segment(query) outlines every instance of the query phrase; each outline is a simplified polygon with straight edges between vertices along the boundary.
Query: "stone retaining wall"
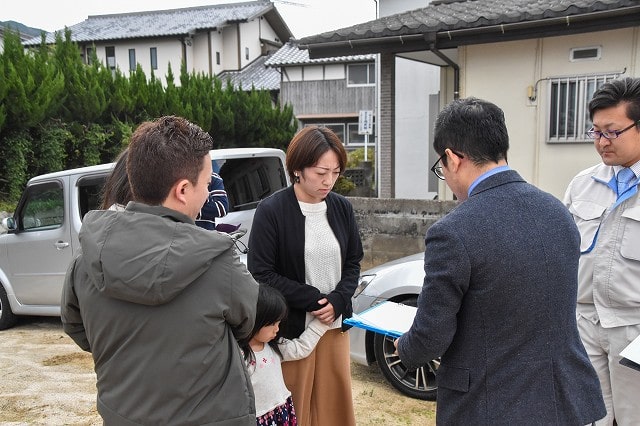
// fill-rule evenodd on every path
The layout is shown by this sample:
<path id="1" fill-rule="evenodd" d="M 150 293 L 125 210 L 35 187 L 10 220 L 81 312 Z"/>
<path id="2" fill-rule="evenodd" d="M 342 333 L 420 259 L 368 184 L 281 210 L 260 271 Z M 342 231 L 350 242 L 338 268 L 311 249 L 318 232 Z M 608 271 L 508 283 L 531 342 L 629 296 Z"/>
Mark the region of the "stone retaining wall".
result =
<path id="1" fill-rule="evenodd" d="M 358 224 L 365 254 L 361 265 L 363 271 L 382 263 L 419 252 L 424 252 L 424 237 L 429 226 L 453 208 L 458 202 L 452 201 L 391 199 L 356 197 L 348 197 L 353 206 Z M 0 212 L 0 218 L 8 216 L 7 212 Z M 0 224 L 0 233 L 7 232 Z"/>
<path id="2" fill-rule="evenodd" d="M 348 197 L 353 206 L 359 228 L 365 254 L 362 263 L 362 271 L 366 270 L 374 266 L 408 255 L 424 251 L 424 237 L 429 226 L 457 205 L 457 201 L 417 200 Z"/>

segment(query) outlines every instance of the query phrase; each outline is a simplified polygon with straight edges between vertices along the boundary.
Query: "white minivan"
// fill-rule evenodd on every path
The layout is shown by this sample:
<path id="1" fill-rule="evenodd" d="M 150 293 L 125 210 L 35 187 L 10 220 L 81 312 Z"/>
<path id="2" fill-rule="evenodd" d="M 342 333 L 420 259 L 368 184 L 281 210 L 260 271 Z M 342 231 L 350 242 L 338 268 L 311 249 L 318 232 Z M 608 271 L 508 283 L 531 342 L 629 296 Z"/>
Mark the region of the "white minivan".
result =
<path id="1" fill-rule="evenodd" d="M 0 235 L 0 330 L 13 327 L 19 315 L 59 316 L 62 287 L 67 267 L 79 248 L 78 234 L 84 215 L 90 210 L 98 208 L 102 186 L 114 164 L 110 163 L 41 175 L 30 179 L 12 216 L 1 221 L 7 232 Z M 290 183 L 285 168 L 285 154 L 281 150 L 269 148 L 233 148 L 212 150 L 210 154 L 215 168 L 223 178 L 229 201 L 229 212 L 220 222 L 239 226 L 247 232 L 237 243 L 241 251 L 246 247 L 255 209 L 259 201 Z"/>

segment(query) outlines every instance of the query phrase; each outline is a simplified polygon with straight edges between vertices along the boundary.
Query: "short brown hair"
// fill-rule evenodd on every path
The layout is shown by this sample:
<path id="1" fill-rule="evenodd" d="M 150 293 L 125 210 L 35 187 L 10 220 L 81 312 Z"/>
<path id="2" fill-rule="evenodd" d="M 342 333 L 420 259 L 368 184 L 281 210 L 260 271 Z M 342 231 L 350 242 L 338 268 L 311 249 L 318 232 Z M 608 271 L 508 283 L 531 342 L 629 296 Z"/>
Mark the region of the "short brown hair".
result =
<path id="1" fill-rule="evenodd" d="M 314 166 L 322 155 L 331 149 L 337 154 L 340 167 L 340 173 L 345 171 L 347 160 L 347 155 L 343 143 L 333 131 L 325 127 L 312 126 L 308 126 L 299 131 L 293 138 L 288 147 L 286 155 L 286 165 L 291 181 L 294 182 L 294 171 Z"/>
<path id="2" fill-rule="evenodd" d="M 131 138 L 127 163 L 127 171 L 134 200 L 151 205 L 160 205 L 167 197 L 173 185 L 181 179 L 188 179 L 191 183 L 196 184 L 203 166 L 202 160 L 212 147 L 212 137 L 198 126 L 181 117 L 171 116 L 165 116 L 151 122 L 144 122 L 136 129 Z"/>

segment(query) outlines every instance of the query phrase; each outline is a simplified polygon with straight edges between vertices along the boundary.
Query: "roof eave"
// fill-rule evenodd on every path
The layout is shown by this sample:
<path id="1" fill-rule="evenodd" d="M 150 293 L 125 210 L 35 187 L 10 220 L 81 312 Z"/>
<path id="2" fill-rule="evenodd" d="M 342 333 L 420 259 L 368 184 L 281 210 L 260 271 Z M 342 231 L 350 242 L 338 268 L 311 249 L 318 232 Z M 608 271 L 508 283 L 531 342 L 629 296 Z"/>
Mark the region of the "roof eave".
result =
<path id="1" fill-rule="evenodd" d="M 616 29 L 637 26 L 640 21 L 640 5 L 626 8 L 530 21 L 453 30 L 436 31 L 407 35 L 395 35 L 358 39 L 302 44 L 298 47 L 309 50 L 309 58 L 314 59 L 336 56 L 343 56 L 376 53 L 400 53 L 424 50 L 428 50 L 435 39 L 435 47 L 439 49 L 455 48 L 459 46 L 477 44 L 519 40 L 530 38 L 548 37 Z"/>
<path id="2" fill-rule="evenodd" d="M 341 64 L 350 63 L 348 64 L 357 63 L 370 63 L 374 61 L 374 58 L 346 58 L 340 57 L 339 61 L 334 57 L 322 57 L 317 59 L 313 60 L 288 61 L 278 62 L 272 62 L 264 65 L 275 68 L 292 67 L 302 66 L 321 65 L 326 65 Z"/>
<path id="3" fill-rule="evenodd" d="M 292 32 L 278 11 L 275 7 L 273 7 L 265 13 L 264 16 L 267 21 L 271 26 L 280 40 L 280 41 L 284 43 L 288 41 L 294 37 Z"/>

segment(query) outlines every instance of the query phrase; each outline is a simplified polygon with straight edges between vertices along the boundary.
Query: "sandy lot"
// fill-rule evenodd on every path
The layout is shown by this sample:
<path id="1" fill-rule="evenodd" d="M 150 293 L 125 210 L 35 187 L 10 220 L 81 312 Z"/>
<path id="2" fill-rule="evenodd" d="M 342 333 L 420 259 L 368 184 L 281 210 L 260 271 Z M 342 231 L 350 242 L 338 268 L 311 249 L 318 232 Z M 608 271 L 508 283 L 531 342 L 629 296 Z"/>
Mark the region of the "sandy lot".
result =
<path id="1" fill-rule="evenodd" d="M 29 317 L 21 319 L 16 327 L 0 332 L 0 425 L 101 425 L 101 420 L 95 409 L 95 375 L 93 371 L 93 362 L 90 354 L 81 351 L 63 331 L 58 318 Z M 352 363 L 353 385 L 353 394 L 358 426 L 381 425 L 435 425 L 435 403 L 415 400 L 404 396 L 387 384 L 375 366 L 366 368 Z"/>

